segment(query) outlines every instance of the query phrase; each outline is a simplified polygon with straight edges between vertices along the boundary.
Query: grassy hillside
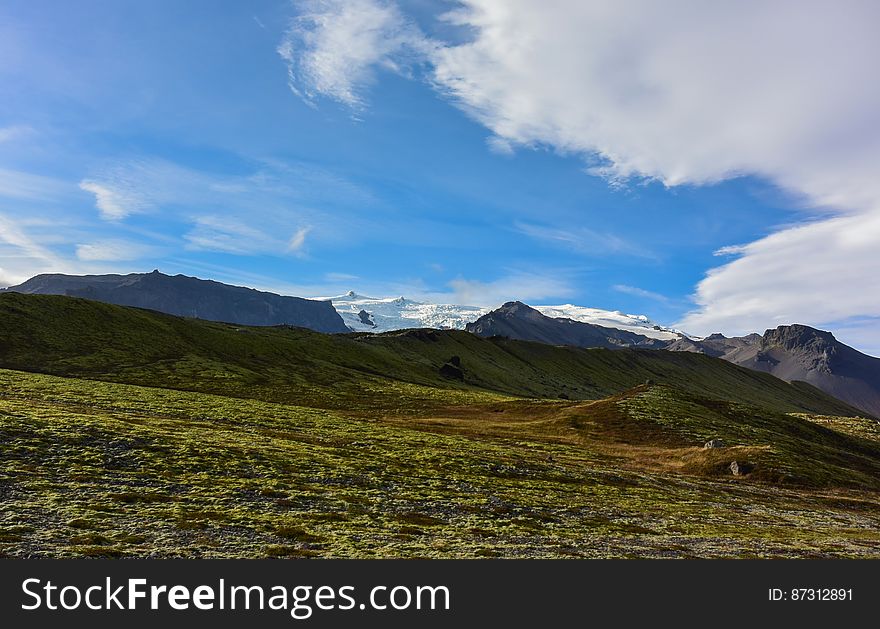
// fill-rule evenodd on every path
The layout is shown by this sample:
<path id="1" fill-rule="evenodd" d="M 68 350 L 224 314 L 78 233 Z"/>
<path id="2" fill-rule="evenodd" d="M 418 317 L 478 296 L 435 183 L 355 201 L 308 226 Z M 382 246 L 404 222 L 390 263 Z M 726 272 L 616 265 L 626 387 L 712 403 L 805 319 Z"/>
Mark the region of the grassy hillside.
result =
<path id="1" fill-rule="evenodd" d="M 447 404 L 451 394 L 467 401 L 469 393 L 486 391 L 531 398 L 601 399 L 650 380 L 701 396 L 756 405 L 782 412 L 804 411 L 828 415 L 856 415 L 860 412 L 807 385 L 790 385 L 778 379 L 702 355 L 644 350 L 588 350 L 501 339 L 482 339 L 464 332 L 419 330 L 373 335 L 326 335 L 294 328 L 251 328 L 193 320 L 73 298 L 0 293 L 0 367 L 230 395 L 323 408 L 414 411 Z M 460 357 L 465 379 L 461 382 L 440 375 L 440 368 L 451 356 Z"/>
<path id="2" fill-rule="evenodd" d="M 880 445 L 876 438 L 848 436 L 803 419 L 777 415 L 758 418 L 740 408 L 714 407 L 664 387 L 646 387 L 597 403 L 531 401 L 488 396 L 428 417 L 366 420 L 331 411 L 234 398 L 0 370 L 0 556 L 394 557 L 629 557 L 880 556 L 880 499 L 876 490 Z M 737 478 L 722 470 L 733 459 L 756 464 L 753 474 Z M 732 447 L 707 451 L 698 446 L 707 435 L 729 438 Z M 724 419 L 731 411 L 749 423 L 741 427 Z M 858 420 L 839 420 L 864 435 Z"/>
<path id="3" fill-rule="evenodd" d="M 298 329 L 249 328 L 190 320 L 71 298 L 0 294 L 0 375 L 0 556 L 417 557 L 880 557 L 880 430 L 876 421 L 806 385 L 794 385 L 702 355 L 648 351 L 583 350 L 425 330 L 375 335 L 328 336 Z M 442 376 L 439 368 L 453 356 L 460 357 L 464 380 Z M 703 449 L 709 439 L 723 439 L 725 448 Z"/>

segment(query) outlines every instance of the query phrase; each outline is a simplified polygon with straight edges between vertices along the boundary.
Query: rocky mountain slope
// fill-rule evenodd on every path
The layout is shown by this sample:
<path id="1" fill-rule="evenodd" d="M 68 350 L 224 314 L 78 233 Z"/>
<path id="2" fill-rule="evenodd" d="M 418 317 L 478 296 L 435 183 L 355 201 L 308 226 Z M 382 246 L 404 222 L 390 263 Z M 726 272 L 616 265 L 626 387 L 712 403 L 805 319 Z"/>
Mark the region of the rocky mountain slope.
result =
<path id="1" fill-rule="evenodd" d="M 661 349 L 666 345 L 665 341 L 623 330 L 604 327 L 571 319 L 549 317 L 521 302 L 515 301 L 504 304 L 499 308 L 484 315 L 466 326 L 466 330 L 479 336 L 488 337 L 498 336 L 521 340 L 535 341 L 555 345 L 563 345 L 584 347 Z"/>
<path id="2" fill-rule="evenodd" d="M 743 337 L 726 338 L 718 333 L 702 340 L 680 339 L 669 346 L 669 350 L 694 351 L 720 358 L 744 367 L 769 373 L 787 381 L 804 381 L 875 416 L 880 416 L 880 359 L 866 355 L 838 341 L 831 333 L 803 325 L 790 325 L 768 330 L 763 335 L 753 334 Z"/>

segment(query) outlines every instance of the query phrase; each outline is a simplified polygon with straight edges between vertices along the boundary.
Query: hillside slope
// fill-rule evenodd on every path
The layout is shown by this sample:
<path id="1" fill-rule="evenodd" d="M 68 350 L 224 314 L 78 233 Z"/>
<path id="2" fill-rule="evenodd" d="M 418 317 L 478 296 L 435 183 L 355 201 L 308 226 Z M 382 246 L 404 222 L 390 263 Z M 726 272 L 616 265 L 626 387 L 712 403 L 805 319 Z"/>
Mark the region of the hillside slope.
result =
<path id="1" fill-rule="evenodd" d="M 644 350 L 613 350 L 568 348 L 499 338 L 484 339 L 462 331 L 413 330 L 383 334 L 324 335 L 299 328 L 244 327 L 175 317 L 154 312 L 69 297 L 0 293 L 0 366 L 7 368 L 198 391 L 329 408 L 428 407 L 439 389 L 465 396 L 472 390 L 533 398 L 599 399 L 652 380 L 706 398 L 758 405 L 775 411 L 854 416 L 858 411 L 806 384 L 789 384 L 770 375 L 742 368 L 701 354 Z M 460 366 L 461 378 L 450 377 L 441 369 L 455 356 Z M 387 395 L 396 386 L 397 395 Z"/>

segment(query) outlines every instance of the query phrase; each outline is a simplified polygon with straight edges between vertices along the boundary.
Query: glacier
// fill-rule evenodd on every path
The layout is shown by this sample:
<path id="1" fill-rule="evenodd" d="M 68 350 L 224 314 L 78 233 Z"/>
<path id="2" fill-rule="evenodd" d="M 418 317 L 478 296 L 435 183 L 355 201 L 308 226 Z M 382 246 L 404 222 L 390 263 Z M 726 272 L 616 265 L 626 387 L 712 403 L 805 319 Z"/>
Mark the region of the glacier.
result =
<path id="1" fill-rule="evenodd" d="M 382 332 L 412 328 L 464 329 L 467 324 L 490 312 L 490 308 L 477 306 L 430 303 L 408 299 L 402 296 L 380 298 L 364 296 L 352 290 L 342 295 L 314 298 L 330 301 L 351 330 L 359 332 Z M 557 318 L 567 318 L 604 327 L 624 330 L 661 340 L 674 340 L 681 337 L 694 338 L 676 329 L 657 324 L 645 315 L 638 315 L 568 304 L 556 305 L 537 305 L 531 306 L 546 316 Z"/>

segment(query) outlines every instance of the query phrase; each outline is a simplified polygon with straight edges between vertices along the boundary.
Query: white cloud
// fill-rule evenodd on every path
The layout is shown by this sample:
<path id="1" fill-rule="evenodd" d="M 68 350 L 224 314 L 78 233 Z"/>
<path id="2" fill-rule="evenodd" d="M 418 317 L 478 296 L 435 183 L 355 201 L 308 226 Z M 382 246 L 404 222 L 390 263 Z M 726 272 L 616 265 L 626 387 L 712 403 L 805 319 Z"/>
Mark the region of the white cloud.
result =
<path id="1" fill-rule="evenodd" d="M 39 272 L 58 271 L 65 266 L 61 258 L 42 245 L 25 230 L 20 221 L 14 220 L 0 214 L 0 256 L 4 261 L 4 267 L 0 273 L 0 285 L 10 285 L 19 283 Z"/>
<path id="2" fill-rule="evenodd" d="M 743 247 L 739 258 L 709 273 L 699 285 L 695 297 L 699 309 L 685 317 L 680 324 L 683 328 L 698 334 L 721 330 L 737 333 L 758 330 L 795 321 L 818 326 L 859 315 L 868 316 L 880 314 L 880 213 L 874 212 L 837 217 L 783 230 Z"/>
<path id="3" fill-rule="evenodd" d="M 779 1 L 773 2 L 704 3 L 699 1 L 553 2 L 466 0 L 451 20 L 475 29 L 472 42 L 437 50 L 435 79 L 473 116 L 511 145 L 550 145 L 563 152 L 598 157 L 603 161 L 593 170 L 613 179 L 648 177 L 670 185 L 711 183 L 746 172 L 767 178 L 818 207 L 839 212 L 803 226 L 786 229 L 754 243 L 719 250 L 721 255 L 739 255 L 738 259 L 709 273 L 696 292 L 699 308 L 679 324 L 696 332 L 742 332 L 797 321 L 820 325 L 856 315 L 880 315 L 880 274 L 877 266 L 880 247 L 880 178 L 875 175 L 880 156 L 880 83 L 867 79 L 875 74 L 880 45 L 874 27 L 880 20 L 880 4 L 856 0 L 840 3 Z"/>
<path id="4" fill-rule="evenodd" d="M 695 331 L 760 329 L 781 322 L 802 321 L 819 325 L 849 317 L 880 315 L 876 249 L 880 249 L 880 176 L 880 81 L 873 80 L 880 48 L 875 26 L 880 22 L 880 5 L 872 0 L 791 0 L 730 2 L 627 0 L 612 3 L 596 0 L 461 0 L 445 20 L 469 33 L 469 40 L 444 44 L 426 40 L 409 48 L 421 51 L 433 68 L 432 83 L 489 130 L 492 150 L 542 146 L 585 158 L 590 171 L 618 182 L 643 177 L 669 185 L 708 184 L 747 173 L 765 178 L 802 199 L 814 211 L 813 222 L 781 230 L 754 243 L 723 248 L 718 253 L 739 258 L 711 271 L 696 290 L 697 309 L 680 323 Z M 346 63 L 312 64 L 314 86 L 324 74 L 331 88 L 315 90 L 357 104 L 361 99 L 346 91 L 372 62 L 394 63 L 395 47 L 374 47 L 375 54 L 358 54 Z M 299 26 L 313 34 L 307 58 L 318 60 L 331 53 L 332 11 Z M 371 41 L 384 41 L 386 35 L 374 32 L 402 20 L 369 20 Z M 343 11 L 348 32 L 359 13 Z M 388 3 L 366 2 L 391 13 Z"/>
<path id="5" fill-rule="evenodd" d="M 89 180 L 82 180 L 79 185 L 82 190 L 94 194 L 95 198 L 95 204 L 101 215 L 105 220 L 122 220 L 131 214 L 143 211 L 146 205 L 143 199 L 131 191 L 108 183 L 100 183 Z"/>
<path id="6" fill-rule="evenodd" d="M 377 66 L 393 71 L 400 71 L 406 63 L 407 58 L 416 58 L 424 55 L 427 42 L 415 25 L 404 16 L 394 3 L 381 0 L 307 0 L 297 3 L 299 10 L 277 50 L 288 66 L 289 85 L 294 92 L 310 103 L 318 96 L 331 98 L 354 108 L 362 107 L 363 101 L 361 90 L 373 80 L 373 68 Z"/>
<path id="7" fill-rule="evenodd" d="M 621 293 L 652 300 L 662 303 L 669 303 L 669 298 L 659 293 L 633 286 L 621 284 L 618 284 L 611 287 L 616 291 Z"/>
<path id="8" fill-rule="evenodd" d="M 303 247 L 304 248 L 307 236 L 312 229 L 310 226 L 300 228 L 294 233 L 289 242 L 287 249 L 288 251 L 297 255 L 304 255 Z"/>
<path id="9" fill-rule="evenodd" d="M 103 261 L 127 261 L 140 259 L 157 254 L 157 249 L 149 245 L 122 239 L 107 239 L 85 244 L 77 244 L 76 249 L 76 256 L 79 260 L 88 262 Z"/>

